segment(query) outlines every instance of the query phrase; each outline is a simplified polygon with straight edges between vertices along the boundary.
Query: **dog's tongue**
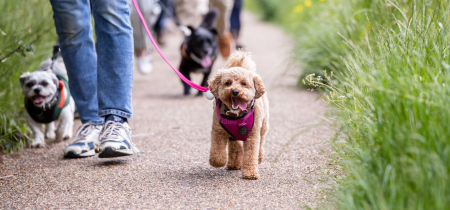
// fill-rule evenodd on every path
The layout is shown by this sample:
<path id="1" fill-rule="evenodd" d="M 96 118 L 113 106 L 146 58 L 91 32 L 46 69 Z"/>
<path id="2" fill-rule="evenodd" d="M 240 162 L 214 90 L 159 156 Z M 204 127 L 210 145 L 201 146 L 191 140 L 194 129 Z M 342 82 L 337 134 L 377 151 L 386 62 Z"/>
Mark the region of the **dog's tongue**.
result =
<path id="1" fill-rule="evenodd" d="M 232 98 L 232 105 L 233 107 L 237 107 L 240 108 L 241 111 L 243 111 L 247 109 L 247 103 L 243 100 L 239 98 Z"/>
<path id="2" fill-rule="evenodd" d="M 39 104 L 44 102 L 45 100 L 45 98 L 41 96 L 38 96 L 34 98 L 33 101 L 35 104 Z"/>
<path id="3" fill-rule="evenodd" d="M 210 56 L 205 56 L 201 61 L 201 63 L 202 67 L 206 68 L 210 66 L 211 66 L 212 62 Z"/>

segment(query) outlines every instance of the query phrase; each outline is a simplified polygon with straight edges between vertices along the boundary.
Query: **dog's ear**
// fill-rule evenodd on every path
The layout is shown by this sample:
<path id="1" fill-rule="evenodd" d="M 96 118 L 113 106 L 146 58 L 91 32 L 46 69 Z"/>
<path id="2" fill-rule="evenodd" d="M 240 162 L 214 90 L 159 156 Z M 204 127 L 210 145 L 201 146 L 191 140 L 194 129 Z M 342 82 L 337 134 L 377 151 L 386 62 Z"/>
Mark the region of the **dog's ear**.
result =
<path id="1" fill-rule="evenodd" d="M 186 27 L 191 31 L 191 35 L 194 34 L 195 30 L 195 28 L 193 26 L 189 25 Z"/>
<path id="2" fill-rule="evenodd" d="M 29 77 L 30 73 L 31 72 L 27 72 L 23 73 L 20 77 L 20 82 L 22 89 L 24 86 L 25 80 Z"/>
<path id="3" fill-rule="evenodd" d="M 255 74 L 253 78 L 254 85 L 255 89 L 255 99 L 257 99 L 261 97 L 266 92 L 265 87 L 260 76 Z"/>
<path id="4" fill-rule="evenodd" d="M 210 31 L 210 32 L 217 36 L 218 35 L 218 31 L 214 28 L 212 28 L 208 30 Z"/>
<path id="5" fill-rule="evenodd" d="M 209 87 L 210 90 L 213 95 L 217 98 L 219 97 L 219 93 L 218 91 L 222 75 L 220 71 L 214 76 L 214 78 L 208 81 Z"/>
<path id="6" fill-rule="evenodd" d="M 55 74 L 52 74 L 52 80 L 55 85 L 56 85 L 57 89 L 59 89 L 59 80 Z"/>

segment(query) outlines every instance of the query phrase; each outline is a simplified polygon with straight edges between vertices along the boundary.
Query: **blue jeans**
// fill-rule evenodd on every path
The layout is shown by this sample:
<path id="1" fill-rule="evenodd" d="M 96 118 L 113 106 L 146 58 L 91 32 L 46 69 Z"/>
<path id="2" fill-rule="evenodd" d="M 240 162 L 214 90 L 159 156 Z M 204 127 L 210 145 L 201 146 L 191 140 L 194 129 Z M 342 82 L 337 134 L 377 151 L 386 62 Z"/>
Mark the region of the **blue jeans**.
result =
<path id="1" fill-rule="evenodd" d="M 232 30 L 239 32 L 241 28 L 241 24 L 240 15 L 242 7 L 242 0 L 234 0 L 234 4 L 232 10 L 230 18 L 230 31 L 234 31 Z"/>
<path id="2" fill-rule="evenodd" d="M 133 78 L 133 35 L 129 17 L 129 5 L 127 0 L 50 0 L 54 12 L 53 16 L 58 36 L 62 54 L 68 73 L 70 90 L 76 104 L 82 123 L 104 124 L 104 116 L 112 114 L 131 119 L 132 113 L 132 105 L 131 101 Z M 91 11 L 94 18 L 97 43 L 94 43 L 91 21 Z"/>

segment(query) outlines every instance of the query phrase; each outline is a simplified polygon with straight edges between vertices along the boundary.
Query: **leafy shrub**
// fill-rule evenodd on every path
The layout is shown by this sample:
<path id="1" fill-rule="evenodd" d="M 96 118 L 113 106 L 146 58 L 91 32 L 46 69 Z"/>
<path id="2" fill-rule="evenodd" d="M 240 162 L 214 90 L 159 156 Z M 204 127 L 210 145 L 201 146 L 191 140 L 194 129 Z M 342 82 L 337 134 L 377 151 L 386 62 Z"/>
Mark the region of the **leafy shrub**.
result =
<path id="1" fill-rule="evenodd" d="M 41 61 L 51 56 L 52 46 L 56 43 L 57 39 L 52 18 L 52 10 L 49 2 L 36 0 L 18 1 L 7 0 L 0 2 L 0 94 L 0 152 L 8 153 L 12 151 L 16 148 L 22 148 L 27 137 L 27 126 L 24 117 L 23 99 L 19 82 L 19 77 L 23 72 L 35 70 Z"/>
<path id="2" fill-rule="evenodd" d="M 450 17 L 450 1 L 424 0 L 411 1 L 401 0 L 353 0 L 291 1 L 299 4 L 289 14 L 288 10 L 277 12 L 284 15 L 274 20 L 280 23 L 294 34 L 297 47 L 297 59 L 303 66 L 304 75 L 302 79 L 308 87 L 322 88 L 326 93 L 326 100 L 332 109 L 331 115 L 336 116 L 336 125 L 340 133 L 334 144 L 339 166 L 344 176 L 335 179 L 338 184 L 334 199 L 338 209 L 447 209 L 450 204 L 450 129 L 447 128 L 450 122 L 450 113 L 447 108 L 450 101 L 450 91 L 448 87 L 450 79 Z"/>

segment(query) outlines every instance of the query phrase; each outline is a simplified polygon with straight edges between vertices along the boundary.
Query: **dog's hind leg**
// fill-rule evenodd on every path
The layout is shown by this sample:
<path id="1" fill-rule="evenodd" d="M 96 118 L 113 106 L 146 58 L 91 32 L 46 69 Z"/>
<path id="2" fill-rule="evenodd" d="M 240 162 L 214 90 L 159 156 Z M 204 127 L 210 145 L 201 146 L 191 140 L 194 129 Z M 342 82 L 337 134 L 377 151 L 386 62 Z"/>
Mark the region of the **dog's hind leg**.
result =
<path id="1" fill-rule="evenodd" d="M 40 130 L 41 124 L 34 121 L 28 113 L 26 111 L 26 118 L 29 125 L 32 131 L 32 136 L 30 140 L 32 141 L 31 143 L 31 147 L 35 148 L 40 147 L 44 147 L 45 145 L 45 138 L 44 133 Z"/>
<path id="2" fill-rule="evenodd" d="M 60 122 L 56 131 L 56 138 L 55 142 L 60 142 L 60 141 L 69 139 L 72 135 L 72 129 L 68 129 L 73 127 L 73 119 L 74 121 L 73 114 L 73 110 L 71 106 L 66 106 L 68 107 L 63 108 L 59 118 Z"/>
<path id="3" fill-rule="evenodd" d="M 228 158 L 227 169 L 230 170 L 238 170 L 242 168 L 243 152 L 243 146 L 241 142 L 235 141 L 230 141 L 228 144 Z"/>
<path id="4" fill-rule="evenodd" d="M 46 131 L 45 136 L 47 139 L 51 139 L 54 140 L 56 136 L 55 132 L 56 128 L 55 127 L 55 123 L 53 122 L 49 122 L 51 123 L 46 124 Z"/>
<path id="5" fill-rule="evenodd" d="M 263 145 L 268 132 L 269 127 L 268 120 L 268 116 L 266 116 L 263 121 L 261 130 L 260 134 L 261 136 L 260 145 L 258 161 L 258 165 L 259 163 L 260 165 L 263 160 L 264 156 L 264 150 Z"/>
<path id="6" fill-rule="evenodd" d="M 70 98 L 70 100 L 71 100 L 69 105 L 70 107 L 70 112 L 67 114 L 69 115 L 68 119 L 68 125 L 66 126 L 66 130 L 64 136 L 69 137 L 67 138 L 72 138 L 73 134 L 74 118 L 76 107 L 75 108 L 75 103 L 73 99 L 74 98 Z"/>

